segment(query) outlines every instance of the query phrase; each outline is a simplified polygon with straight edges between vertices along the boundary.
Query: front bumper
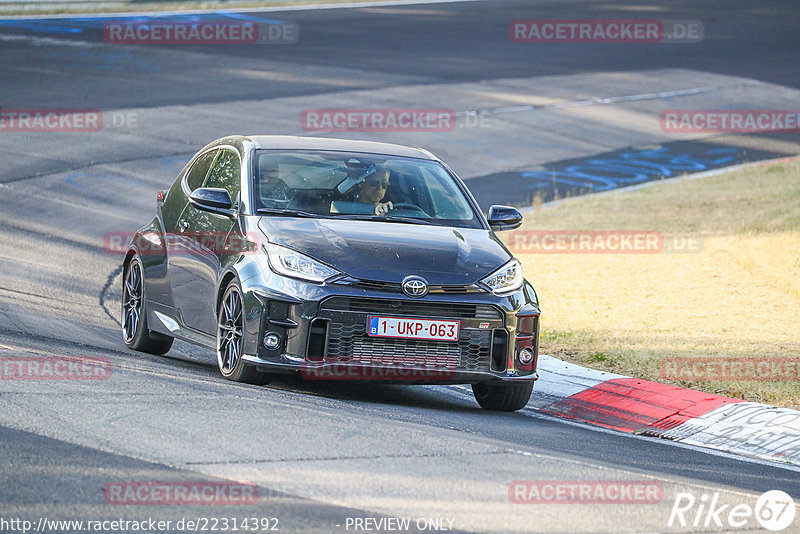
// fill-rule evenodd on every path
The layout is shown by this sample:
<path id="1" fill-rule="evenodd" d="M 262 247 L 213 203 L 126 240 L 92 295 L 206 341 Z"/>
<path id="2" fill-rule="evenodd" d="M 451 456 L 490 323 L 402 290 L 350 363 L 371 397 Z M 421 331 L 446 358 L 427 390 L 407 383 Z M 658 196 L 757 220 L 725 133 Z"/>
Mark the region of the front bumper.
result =
<path id="1" fill-rule="evenodd" d="M 246 321 L 244 360 L 268 372 L 299 373 L 308 380 L 339 380 L 395 382 L 413 384 L 477 383 L 490 381 L 523 382 L 538 380 L 537 370 L 539 329 L 539 310 L 529 285 L 512 295 L 502 298 L 486 292 L 473 292 L 461 294 L 430 294 L 421 299 L 411 299 L 402 294 L 329 284 L 319 286 L 273 276 L 271 282 L 279 281 L 279 285 L 244 285 Z M 426 319 L 458 320 L 461 325 L 458 341 L 433 341 L 372 337 L 367 335 L 367 324 L 371 315 Z M 278 348 L 268 349 L 262 341 L 268 333 L 276 334 L 280 339 Z M 519 359 L 522 348 L 533 354 L 532 361 L 525 363 Z"/>

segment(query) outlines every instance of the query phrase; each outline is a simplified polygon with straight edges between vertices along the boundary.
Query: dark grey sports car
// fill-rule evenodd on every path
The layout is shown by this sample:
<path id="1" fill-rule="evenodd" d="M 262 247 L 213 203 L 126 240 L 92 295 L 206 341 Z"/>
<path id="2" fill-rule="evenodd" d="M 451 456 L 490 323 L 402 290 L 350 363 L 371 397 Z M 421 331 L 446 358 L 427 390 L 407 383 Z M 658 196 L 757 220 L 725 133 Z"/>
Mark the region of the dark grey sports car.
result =
<path id="1" fill-rule="evenodd" d="M 265 383 L 273 373 L 298 373 L 308 380 L 375 380 L 427 384 L 470 383 L 479 404 L 488 409 L 516 411 L 528 403 L 537 374 L 539 306 L 533 287 L 523 279 L 522 267 L 493 232 L 518 227 L 523 220 L 517 209 L 493 205 L 486 219 L 462 181 L 440 160 L 425 150 L 372 142 L 281 136 L 231 136 L 212 142 L 194 156 L 167 191 L 159 192 L 155 219 L 135 233 L 124 258 L 122 311 L 124 339 L 129 348 L 156 354 L 166 353 L 176 338 L 215 349 L 221 375 L 236 382 Z"/>

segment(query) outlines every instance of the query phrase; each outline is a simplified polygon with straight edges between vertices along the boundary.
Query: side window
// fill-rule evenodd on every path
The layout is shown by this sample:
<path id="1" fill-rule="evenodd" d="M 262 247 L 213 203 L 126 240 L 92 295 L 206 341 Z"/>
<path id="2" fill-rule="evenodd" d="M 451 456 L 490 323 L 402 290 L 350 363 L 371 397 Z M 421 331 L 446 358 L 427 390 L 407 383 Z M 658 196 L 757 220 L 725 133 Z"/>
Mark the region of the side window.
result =
<path id="1" fill-rule="evenodd" d="M 179 175 L 173 184 L 161 209 L 166 231 L 173 231 L 178 219 L 188 202 L 188 195 L 195 189 L 201 185 L 215 156 L 219 152 L 215 150 L 205 154 L 195 160 L 192 166 L 185 174 Z"/>
<path id="2" fill-rule="evenodd" d="M 205 187 L 224 188 L 229 192 L 231 198 L 235 203 L 241 187 L 240 161 L 237 153 L 230 150 L 222 150 L 219 155 L 209 173 L 203 186 Z"/>
<path id="3" fill-rule="evenodd" d="M 197 159 L 186 175 L 186 182 L 190 191 L 193 191 L 201 186 L 218 151 L 212 150 Z"/>

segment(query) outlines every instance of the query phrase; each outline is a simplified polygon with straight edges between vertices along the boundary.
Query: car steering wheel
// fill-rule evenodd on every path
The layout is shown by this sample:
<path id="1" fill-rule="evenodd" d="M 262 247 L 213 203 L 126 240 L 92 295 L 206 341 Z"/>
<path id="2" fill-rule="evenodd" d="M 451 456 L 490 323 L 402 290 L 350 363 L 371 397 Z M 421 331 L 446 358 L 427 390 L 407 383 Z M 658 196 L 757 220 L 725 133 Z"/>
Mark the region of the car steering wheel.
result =
<path id="1" fill-rule="evenodd" d="M 402 210 L 406 210 L 421 213 L 426 217 L 430 217 L 430 215 L 418 206 L 414 204 L 410 203 L 393 203 L 393 208 L 389 211 Z"/>

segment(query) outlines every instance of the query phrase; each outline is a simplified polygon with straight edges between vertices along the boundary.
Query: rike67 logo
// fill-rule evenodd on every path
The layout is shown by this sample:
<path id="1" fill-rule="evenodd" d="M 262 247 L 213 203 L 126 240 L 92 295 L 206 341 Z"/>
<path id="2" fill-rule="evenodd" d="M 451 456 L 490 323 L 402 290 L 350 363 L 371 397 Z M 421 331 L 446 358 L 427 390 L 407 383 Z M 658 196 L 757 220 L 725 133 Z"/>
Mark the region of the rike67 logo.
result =
<path id="1" fill-rule="evenodd" d="M 792 525 L 796 512 L 796 506 L 791 496 L 780 490 L 770 490 L 759 496 L 754 506 L 746 503 L 733 504 L 720 502 L 720 493 L 716 492 L 710 496 L 704 493 L 698 499 L 693 493 L 679 492 L 676 496 L 667 525 L 671 527 L 723 527 L 733 529 L 749 529 L 758 528 L 754 521 L 763 528 L 772 531 L 781 531 Z"/>

